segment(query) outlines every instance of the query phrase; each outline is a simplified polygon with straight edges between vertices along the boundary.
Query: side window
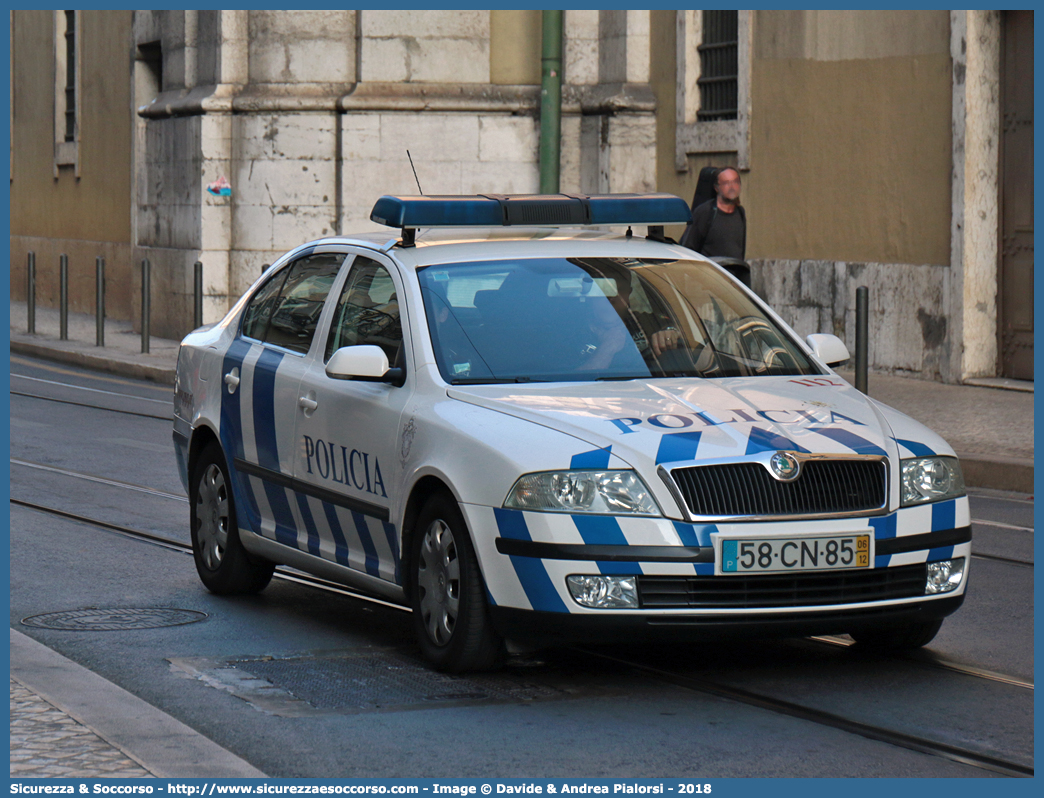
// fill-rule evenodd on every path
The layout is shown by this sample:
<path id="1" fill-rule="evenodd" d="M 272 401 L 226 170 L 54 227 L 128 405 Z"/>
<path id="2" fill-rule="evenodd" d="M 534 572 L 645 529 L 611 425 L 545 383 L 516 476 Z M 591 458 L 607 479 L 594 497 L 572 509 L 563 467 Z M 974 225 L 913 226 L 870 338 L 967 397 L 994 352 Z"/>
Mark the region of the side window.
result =
<path id="1" fill-rule="evenodd" d="M 387 354 L 390 364 L 396 366 L 402 342 L 402 332 L 398 301 L 395 286 L 386 268 L 367 258 L 359 257 L 353 265 L 338 302 L 325 351 L 326 361 L 337 349 L 347 346 L 370 344 L 380 346 Z"/>
<path id="2" fill-rule="evenodd" d="M 258 291 L 251 300 L 244 312 L 241 334 L 245 337 L 263 341 L 273 311 L 279 300 L 279 296 L 289 270 L 282 269 L 270 278 Z"/>
<path id="3" fill-rule="evenodd" d="M 339 253 L 326 253 L 309 256 L 297 261 L 287 270 L 276 275 L 258 291 L 245 311 L 242 335 L 302 353 L 307 352 L 313 339 L 322 309 L 345 256 Z"/>

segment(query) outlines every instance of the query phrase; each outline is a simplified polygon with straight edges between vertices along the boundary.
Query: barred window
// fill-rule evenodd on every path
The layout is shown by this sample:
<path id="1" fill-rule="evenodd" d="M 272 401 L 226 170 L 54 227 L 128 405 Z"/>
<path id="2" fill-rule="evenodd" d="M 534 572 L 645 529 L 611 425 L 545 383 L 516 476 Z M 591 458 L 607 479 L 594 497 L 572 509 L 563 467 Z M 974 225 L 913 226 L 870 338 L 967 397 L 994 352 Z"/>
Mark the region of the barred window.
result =
<path id="1" fill-rule="evenodd" d="M 75 166 L 75 176 L 79 177 L 79 149 L 82 96 L 82 12 L 78 10 L 54 10 L 54 18 L 54 177 L 59 177 L 58 166 Z"/>
<path id="2" fill-rule="evenodd" d="M 76 43 L 76 12 L 72 10 L 64 10 L 65 23 L 64 42 L 66 51 L 65 66 L 64 93 L 65 97 L 64 141 L 71 142 L 76 140 L 77 103 L 76 92 L 76 66 L 77 62 Z"/>
<path id="3" fill-rule="evenodd" d="M 701 72 L 697 82 L 700 90 L 700 105 L 697 116 L 699 121 L 730 120 L 737 118 L 738 99 L 738 11 L 716 11 L 704 10 L 702 14 L 702 43 L 697 48 L 700 55 Z"/>

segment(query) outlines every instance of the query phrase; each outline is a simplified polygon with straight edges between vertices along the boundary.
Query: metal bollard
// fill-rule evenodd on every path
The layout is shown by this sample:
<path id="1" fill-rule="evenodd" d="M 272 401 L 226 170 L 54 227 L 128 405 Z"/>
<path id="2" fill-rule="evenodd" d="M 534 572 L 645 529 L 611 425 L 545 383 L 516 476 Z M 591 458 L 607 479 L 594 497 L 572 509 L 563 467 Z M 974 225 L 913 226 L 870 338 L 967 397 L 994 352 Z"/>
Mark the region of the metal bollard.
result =
<path id="1" fill-rule="evenodd" d="M 62 254 L 60 259 L 60 340 L 68 340 L 68 255 Z"/>
<path id="2" fill-rule="evenodd" d="M 868 395 L 868 287 L 861 286 L 856 289 L 856 342 L 855 365 L 855 387 L 861 392 Z"/>
<path id="3" fill-rule="evenodd" d="M 96 346 L 104 347 L 105 309 L 105 279 L 104 275 L 105 267 L 105 259 L 101 256 L 97 256 L 96 261 Z"/>
<path id="4" fill-rule="evenodd" d="M 142 293 L 141 297 L 142 305 L 141 328 L 141 354 L 149 354 L 150 324 L 150 261 L 146 258 L 142 260 Z"/>
<path id="5" fill-rule="evenodd" d="M 194 322 L 193 329 L 200 328 L 203 324 L 203 265 L 200 261 L 196 261 L 194 265 Z"/>
<path id="6" fill-rule="evenodd" d="M 29 250 L 28 254 L 27 271 L 27 330 L 29 334 L 35 334 L 36 330 L 35 318 L 36 284 L 36 265 L 35 252 Z"/>

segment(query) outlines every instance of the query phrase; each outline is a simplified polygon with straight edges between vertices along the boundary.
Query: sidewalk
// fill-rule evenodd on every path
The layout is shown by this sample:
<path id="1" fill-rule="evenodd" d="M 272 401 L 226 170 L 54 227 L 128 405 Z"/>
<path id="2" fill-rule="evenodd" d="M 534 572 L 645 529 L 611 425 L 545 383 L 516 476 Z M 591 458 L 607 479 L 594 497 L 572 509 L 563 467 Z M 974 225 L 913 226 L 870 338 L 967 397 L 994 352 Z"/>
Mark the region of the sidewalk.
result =
<path id="1" fill-rule="evenodd" d="M 952 446 L 960 458 L 968 486 L 1033 493 L 1034 407 L 1033 383 L 1004 380 L 981 380 L 975 385 L 949 385 L 917 379 L 871 374 L 868 379 L 870 396 L 901 411 L 935 430 Z M 58 340 L 59 323 L 57 309 L 36 308 L 36 335 L 26 334 L 26 303 L 11 301 L 11 352 L 24 354 L 172 385 L 176 366 L 178 342 L 151 337 L 149 355 L 141 354 L 141 333 L 134 333 L 129 322 L 106 320 L 105 347 L 95 347 L 96 329 L 93 315 L 69 313 L 69 341 Z M 852 372 L 840 372 L 843 377 L 853 382 Z"/>
<path id="2" fill-rule="evenodd" d="M 259 778 L 266 774 L 192 729 L 98 675 L 12 628 L 10 632 L 11 702 L 11 778 Z"/>
<path id="3" fill-rule="evenodd" d="M 173 385 L 179 342 L 153 337 L 149 339 L 150 354 L 141 354 L 141 334 L 133 330 L 130 322 L 106 319 L 104 337 L 105 347 L 96 347 L 96 321 L 92 314 L 70 313 L 68 320 L 68 340 L 60 340 L 60 323 L 58 309 L 36 307 L 35 336 L 27 333 L 27 303 L 10 301 L 10 318 L 11 352 L 62 362 L 96 370 Z"/>

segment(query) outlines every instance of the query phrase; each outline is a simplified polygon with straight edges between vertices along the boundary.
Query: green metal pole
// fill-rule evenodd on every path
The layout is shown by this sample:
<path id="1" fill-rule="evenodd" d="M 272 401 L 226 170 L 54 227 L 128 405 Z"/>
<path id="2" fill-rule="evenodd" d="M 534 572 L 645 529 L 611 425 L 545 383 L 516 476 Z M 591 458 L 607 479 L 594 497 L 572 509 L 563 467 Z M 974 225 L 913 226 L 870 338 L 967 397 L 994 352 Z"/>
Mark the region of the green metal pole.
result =
<path id="1" fill-rule="evenodd" d="M 544 194 L 559 194 L 561 127 L 561 85 L 563 14 L 562 10 L 543 10 L 542 15 L 542 86 L 541 90 L 539 159 L 540 163 L 540 192 Z"/>

